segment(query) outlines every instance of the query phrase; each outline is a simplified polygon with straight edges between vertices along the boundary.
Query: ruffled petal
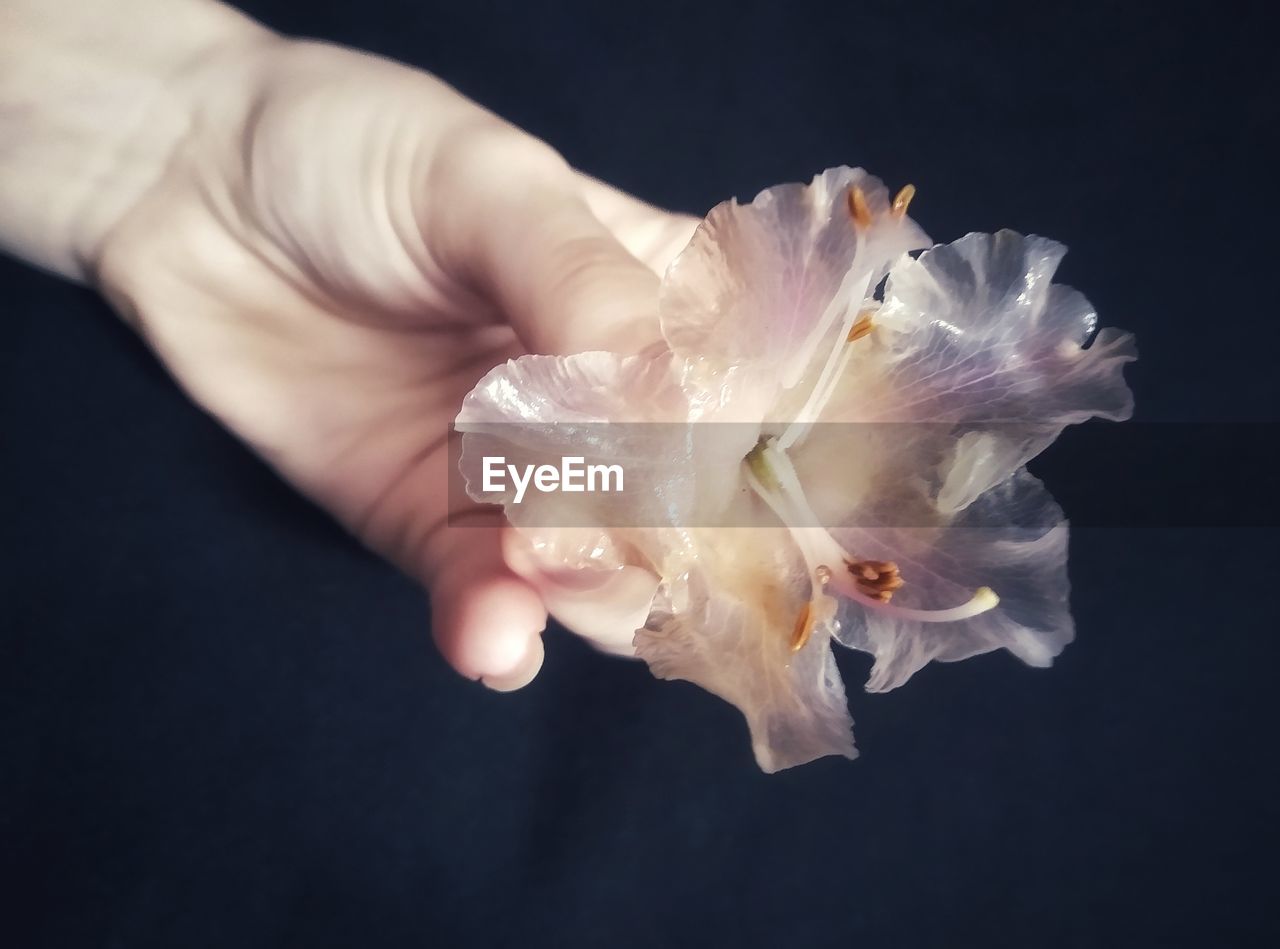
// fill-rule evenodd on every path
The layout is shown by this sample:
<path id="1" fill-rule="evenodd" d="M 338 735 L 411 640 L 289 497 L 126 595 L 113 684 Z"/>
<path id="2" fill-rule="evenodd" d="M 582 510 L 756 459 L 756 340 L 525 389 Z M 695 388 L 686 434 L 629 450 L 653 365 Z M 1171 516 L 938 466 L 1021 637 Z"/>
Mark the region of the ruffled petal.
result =
<path id="1" fill-rule="evenodd" d="M 1044 238 L 1002 231 L 994 235 L 975 234 L 925 252 L 916 260 L 904 257 L 891 270 L 873 334 L 852 343 L 839 385 L 821 415 L 824 422 L 886 423 L 901 426 L 895 440 L 917 455 L 923 440 L 936 439 L 932 455 L 960 446 L 947 488 L 936 497 L 943 510 L 959 510 L 991 486 L 999 483 L 1050 444 L 1065 426 L 1095 417 L 1121 421 L 1131 415 L 1134 400 L 1123 378 L 1123 365 L 1137 358 L 1132 335 L 1112 329 L 1099 330 L 1095 309 L 1076 290 L 1050 282 L 1066 248 Z M 901 467 L 891 447 L 879 456 L 887 467 Z"/>
<path id="2" fill-rule="evenodd" d="M 797 386 L 814 358 L 824 361 L 850 308 L 856 308 L 894 260 L 904 252 L 928 245 L 928 239 L 909 217 L 890 213 L 891 199 L 883 183 L 859 168 L 837 167 L 815 177 L 810 185 L 786 184 L 764 190 L 747 206 L 732 200 L 715 207 L 668 270 L 662 285 L 659 308 L 663 334 L 674 353 L 691 360 L 758 369 L 783 389 Z M 850 209 L 850 192 L 858 187 L 865 203 L 866 224 L 858 225 Z"/>
<path id="3" fill-rule="evenodd" d="M 855 348 L 842 399 L 832 400 L 830 418 L 849 420 L 1014 423 L 1046 423 L 1060 427 L 1095 416 L 1118 421 L 1130 416 L 1134 402 L 1122 376 L 1122 365 L 1137 358 L 1132 336 L 1115 330 L 1098 330 L 1098 317 L 1089 302 L 1077 291 L 1050 281 L 1066 249 L 1052 240 L 1005 230 L 993 235 L 975 233 L 925 252 L 916 261 L 905 257 L 892 267 L 875 323 L 877 330 L 862 348 Z"/>
<path id="4" fill-rule="evenodd" d="M 691 551 L 704 554 L 686 558 L 682 572 L 668 570 L 646 626 L 635 637 L 636 652 L 658 678 L 686 680 L 700 686 L 736 706 L 746 717 L 758 765 L 770 773 L 829 755 L 856 757 L 844 688 L 830 648 L 831 621 L 818 623 L 805 647 L 792 654 L 790 644 L 796 620 L 811 594 L 807 579 L 783 528 L 743 529 L 721 532 L 693 531 Z"/>
<path id="5" fill-rule="evenodd" d="M 688 420 L 693 408 L 681 384 L 681 367 L 669 355 L 624 357 L 599 352 L 567 356 L 525 356 L 492 370 L 467 397 L 455 425 L 463 434 L 460 468 L 472 500 L 502 505 L 510 522 L 522 530 L 540 550 L 555 550 L 562 566 L 636 563 L 635 551 L 662 546 L 648 533 L 705 520 L 734 499 L 739 461 L 755 442 L 751 425 L 698 426 Z M 566 459 L 575 460 L 577 490 L 542 490 L 527 474 L 545 466 L 563 472 Z M 586 481 L 593 469 L 599 472 L 592 491 Z M 611 490 L 602 490 L 608 468 Z"/>
<path id="6" fill-rule="evenodd" d="M 489 371 L 466 397 L 455 423 L 457 430 L 465 432 L 481 425 L 507 424 L 520 425 L 682 422 L 689 416 L 689 401 L 680 385 L 679 370 L 667 354 L 627 356 L 604 352 L 588 352 L 569 356 L 528 355 L 512 360 Z"/>
<path id="7" fill-rule="evenodd" d="M 931 660 L 955 661 L 1004 647 L 1032 666 L 1047 666 L 1075 635 L 1068 602 L 1067 550 L 1068 532 L 1062 513 L 1041 483 L 1023 468 L 952 518 L 940 519 L 935 526 L 873 526 L 877 516 L 888 516 L 882 511 L 864 510 L 857 525 L 832 532 L 855 557 L 896 562 L 906 584 L 893 596 L 893 605 L 932 610 L 964 603 L 979 587 L 991 587 L 1000 598 L 998 607 L 966 620 L 932 623 L 903 620 L 857 604 L 844 604 L 835 636 L 842 643 L 875 656 L 875 664 L 866 689 L 875 692 L 896 688 Z"/>

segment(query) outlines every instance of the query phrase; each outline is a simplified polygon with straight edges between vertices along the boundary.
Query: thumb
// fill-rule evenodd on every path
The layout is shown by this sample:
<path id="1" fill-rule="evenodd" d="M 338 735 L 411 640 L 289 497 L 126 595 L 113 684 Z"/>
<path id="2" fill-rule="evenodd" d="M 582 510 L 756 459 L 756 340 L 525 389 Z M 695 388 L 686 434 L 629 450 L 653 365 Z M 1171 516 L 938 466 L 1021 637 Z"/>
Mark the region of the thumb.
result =
<path id="1" fill-rule="evenodd" d="M 529 582 L 508 568 L 503 555 L 501 517 L 495 512 L 477 511 L 468 516 L 466 525 L 460 522 L 441 529 L 431 540 L 425 580 L 430 594 L 433 636 L 442 655 L 457 671 L 500 692 L 523 687 L 535 677 L 543 662 L 542 632 L 547 624 L 547 610 L 540 595 Z"/>
<path id="2" fill-rule="evenodd" d="M 564 185 L 539 187 L 509 199 L 502 211 L 484 215 L 487 222 L 477 237 L 476 269 L 484 288 L 501 307 L 524 345 L 534 353 L 561 354 L 593 350 L 635 352 L 661 340 L 657 315 L 658 275 L 630 254 L 589 209 L 568 173 Z"/>

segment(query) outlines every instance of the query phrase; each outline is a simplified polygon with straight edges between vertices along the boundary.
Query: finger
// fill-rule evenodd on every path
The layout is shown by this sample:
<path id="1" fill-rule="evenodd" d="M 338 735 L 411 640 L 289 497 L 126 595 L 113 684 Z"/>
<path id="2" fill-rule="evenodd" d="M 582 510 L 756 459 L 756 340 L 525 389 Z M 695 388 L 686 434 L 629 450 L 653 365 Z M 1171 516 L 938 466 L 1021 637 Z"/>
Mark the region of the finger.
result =
<path id="1" fill-rule="evenodd" d="M 427 580 L 432 610 L 432 634 L 442 655 L 460 673 L 502 692 L 522 687 L 535 677 L 543 661 L 542 633 L 547 624 L 547 612 L 537 591 L 509 568 L 503 558 L 500 526 L 489 516 L 464 527 L 463 523 L 442 527 L 431 546 Z"/>
<path id="2" fill-rule="evenodd" d="M 658 278 L 652 269 L 632 255 L 594 215 L 577 191 L 572 175 L 564 176 L 569 187 L 549 186 L 531 190 L 509 200 L 500 211 L 487 215 L 478 239 L 480 280 L 502 306 L 521 340 L 532 353 L 566 354 L 591 350 L 636 352 L 660 340 L 657 313 Z"/>
<path id="3" fill-rule="evenodd" d="M 599 649 L 619 656 L 634 657 L 633 639 L 636 630 L 645 625 L 660 578 L 651 571 L 641 566 L 625 566 L 615 569 L 557 570 L 540 561 L 528 540 L 512 527 L 504 531 L 504 550 L 507 563 L 536 589 L 546 607 L 563 626 L 593 643 Z"/>
<path id="4" fill-rule="evenodd" d="M 603 225 L 616 236 L 630 254 L 646 264 L 659 276 L 663 275 L 671 262 L 689 242 L 702 220 L 691 215 L 667 211 L 650 204 L 581 172 L 576 172 L 583 198 L 592 212 Z"/>

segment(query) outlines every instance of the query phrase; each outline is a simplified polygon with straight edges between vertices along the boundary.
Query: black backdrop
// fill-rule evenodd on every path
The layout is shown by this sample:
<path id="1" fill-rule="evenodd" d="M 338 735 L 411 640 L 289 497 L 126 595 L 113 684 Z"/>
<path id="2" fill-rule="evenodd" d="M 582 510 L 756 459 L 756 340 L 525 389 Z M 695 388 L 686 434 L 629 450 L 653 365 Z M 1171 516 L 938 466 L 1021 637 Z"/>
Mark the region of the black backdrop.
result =
<path id="1" fill-rule="evenodd" d="M 26 946 L 172 947 L 506 945 L 1089 946 L 1248 945 L 1274 937 L 1277 641 L 1275 529 L 1088 528 L 1072 538 L 1077 640 L 1050 671 L 1028 669 L 1002 654 L 929 669 L 889 696 L 861 694 L 868 661 L 843 654 L 862 759 L 825 761 L 768 778 L 756 771 L 737 712 L 691 686 L 656 682 L 641 665 L 607 660 L 553 629 L 543 675 L 525 692 L 500 696 L 457 678 L 431 649 L 420 593 L 357 547 L 181 397 L 150 357 L 91 294 L 0 259 L 4 338 L 0 348 L 0 944 Z M 1142 419 L 1213 422 L 1276 417 L 1274 250 L 1263 238 L 1274 159 L 1263 140 L 1275 127 L 1276 61 L 1257 10 L 1045 3 L 692 3 L 622 11 L 613 5 L 257 0 L 241 5 L 276 28 L 353 44 L 423 66 L 560 148 L 578 166 L 659 203 L 699 213 L 723 198 L 848 162 L 921 188 L 913 211 L 936 240 L 1004 226 L 1051 235 L 1072 247 L 1061 277 L 1087 292 L 1108 323 L 1137 331 L 1143 360 L 1130 370 Z M 1052 488 L 1085 495 L 1110 489 L 1060 452 L 1040 471 Z M 1212 496 L 1215 471 L 1239 477 L 1229 446 L 1187 455 Z M 1139 486 L 1172 513 L 1203 502 L 1156 475 Z M 1241 480 L 1269 491 L 1275 472 L 1261 464 Z"/>

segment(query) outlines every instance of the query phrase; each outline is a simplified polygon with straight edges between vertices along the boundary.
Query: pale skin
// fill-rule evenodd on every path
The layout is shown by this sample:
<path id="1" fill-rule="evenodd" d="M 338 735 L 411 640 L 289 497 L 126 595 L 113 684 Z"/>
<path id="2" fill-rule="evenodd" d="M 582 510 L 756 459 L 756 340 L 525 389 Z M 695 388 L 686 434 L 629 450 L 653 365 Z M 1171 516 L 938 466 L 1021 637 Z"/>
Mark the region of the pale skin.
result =
<path id="1" fill-rule="evenodd" d="M 423 583 L 431 600 L 433 633 L 443 656 L 462 674 L 504 691 L 527 684 L 541 667 L 548 606 L 545 587 L 532 581 L 498 515 L 449 498 L 448 428 L 465 394 L 493 365 L 527 352 L 635 351 L 658 340 L 656 302 L 659 274 L 688 240 L 697 221 L 658 210 L 573 170 L 552 147 L 499 119 L 427 73 L 356 51 L 278 36 L 226 6 L 201 0 L 0 0 L 0 247 L 39 266 L 98 288 L 192 398 L 367 545 Z M 583 591 L 569 613 L 601 616 L 600 638 L 618 638 L 608 590 Z"/>

